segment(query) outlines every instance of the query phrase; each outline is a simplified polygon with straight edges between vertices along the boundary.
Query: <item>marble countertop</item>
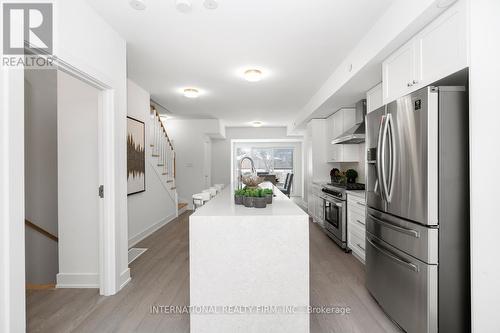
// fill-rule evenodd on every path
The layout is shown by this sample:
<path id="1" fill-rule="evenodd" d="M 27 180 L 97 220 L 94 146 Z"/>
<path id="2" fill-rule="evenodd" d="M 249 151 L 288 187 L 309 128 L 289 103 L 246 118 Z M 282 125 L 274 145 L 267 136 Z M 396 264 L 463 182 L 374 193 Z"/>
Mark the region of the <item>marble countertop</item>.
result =
<path id="1" fill-rule="evenodd" d="M 229 186 L 223 189 L 223 191 L 203 206 L 197 209 L 191 216 L 307 216 L 307 214 L 296 204 L 273 185 L 270 183 L 265 183 L 260 187 L 267 188 L 273 187 L 274 195 L 272 204 L 268 204 L 266 208 L 248 208 L 242 205 L 235 205 L 234 200 L 234 190 Z"/>

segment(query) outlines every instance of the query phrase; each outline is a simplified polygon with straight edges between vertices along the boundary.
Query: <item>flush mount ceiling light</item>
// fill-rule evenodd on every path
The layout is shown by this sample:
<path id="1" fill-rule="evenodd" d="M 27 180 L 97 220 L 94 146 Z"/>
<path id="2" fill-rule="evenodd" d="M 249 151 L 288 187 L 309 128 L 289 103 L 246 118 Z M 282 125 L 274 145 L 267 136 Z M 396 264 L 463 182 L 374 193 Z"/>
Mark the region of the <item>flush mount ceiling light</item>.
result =
<path id="1" fill-rule="evenodd" d="M 211 10 L 216 9 L 218 6 L 217 0 L 205 0 L 203 3 L 204 7 Z"/>
<path id="2" fill-rule="evenodd" d="M 175 6 L 178 11 L 183 13 L 187 13 L 190 11 L 191 11 L 192 6 L 190 1 L 186 0 L 176 0 L 175 2 Z"/>
<path id="3" fill-rule="evenodd" d="M 260 127 L 264 124 L 260 121 L 253 121 L 252 124 L 253 127 Z"/>
<path id="4" fill-rule="evenodd" d="M 144 10 L 146 7 L 146 5 L 144 1 L 142 0 L 132 0 L 128 2 L 133 9 L 140 10 Z"/>
<path id="5" fill-rule="evenodd" d="M 199 90 L 198 90 L 194 88 L 185 88 L 183 91 L 183 95 L 188 98 L 198 98 L 199 96 Z"/>
<path id="6" fill-rule="evenodd" d="M 257 69 L 247 69 L 244 73 L 244 79 L 250 82 L 257 82 L 261 80 L 262 78 L 262 71 Z"/>

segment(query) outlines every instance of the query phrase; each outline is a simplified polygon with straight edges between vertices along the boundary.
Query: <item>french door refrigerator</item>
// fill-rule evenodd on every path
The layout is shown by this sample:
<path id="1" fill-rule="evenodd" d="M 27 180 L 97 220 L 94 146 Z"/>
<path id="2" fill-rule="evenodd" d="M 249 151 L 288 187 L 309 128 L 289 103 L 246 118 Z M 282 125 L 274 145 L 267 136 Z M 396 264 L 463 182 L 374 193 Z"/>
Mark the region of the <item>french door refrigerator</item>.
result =
<path id="1" fill-rule="evenodd" d="M 366 118 L 367 179 L 366 264 L 367 288 L 386 313 L 406 332 L 470 332 L 469 206 L 468 97 L 465 87 L 429 86 L 403 97 L 368 114 Z"/>

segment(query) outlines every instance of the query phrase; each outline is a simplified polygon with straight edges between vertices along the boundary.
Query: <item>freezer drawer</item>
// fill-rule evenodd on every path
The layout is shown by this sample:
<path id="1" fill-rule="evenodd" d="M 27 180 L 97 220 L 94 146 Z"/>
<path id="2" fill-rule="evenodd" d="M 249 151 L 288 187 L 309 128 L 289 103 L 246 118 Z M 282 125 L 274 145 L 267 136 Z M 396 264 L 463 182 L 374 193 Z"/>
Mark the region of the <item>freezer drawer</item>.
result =
<path id="1" fill-rule="evenodd" d="M 438 328 L 437 314 L 438 310 L 438 266 L 424 263 L 398 250 L 367 232 L 366 237 L 366 262 L 367 288 L 387 314 L 403 328 L 407 333 L 437 332 Z"/>
<path id="2" fill-rule="evenodd" d="M 424 226 L 398 218 L 393 216 L 368 207 L 366 219 L 366 230 L 375 236 L 404 252 L 424 262 L 431 264 L 438 264 L 438 229 Z"/>

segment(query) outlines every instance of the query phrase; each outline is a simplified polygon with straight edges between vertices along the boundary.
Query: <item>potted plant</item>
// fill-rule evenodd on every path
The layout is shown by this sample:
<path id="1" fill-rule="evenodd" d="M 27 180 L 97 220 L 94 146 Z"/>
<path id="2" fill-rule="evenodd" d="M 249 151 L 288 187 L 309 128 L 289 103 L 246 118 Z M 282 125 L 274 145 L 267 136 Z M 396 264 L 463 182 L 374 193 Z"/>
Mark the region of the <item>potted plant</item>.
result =
<path id="1" fill-rule="evenodd" d="M 272 204 L 273 196 L 273 190 L 271 189 L 264 189 L 264 194 L 266 198 L 266 203 L 268 204 Z"/>
<path id="2" fill-rule="evenodd" d="M 265 208 L 267 204 L 267 199 L 266 195 L 264 191 L 266 191 L 263 189 L 257 189 L 253 191 L 253 203 L 255 208 Z"/>
<path id="3" fill-rule="evenodd" d="M 345 173 L 345 175 L 347 179 L 347 183 L 355 183 L 356 179 L 358 176 L 358 174 L 356 170 L 352 169 L 348 169 Z"/>
<path id="4" fill-rule="evenodd" d="M 331 182 L 334 183 L 338 183 L 340 182 L 339 177 L 340 179 L 340 170 L 336 168 L 333 168 L 330 172 Z"/>
<path id="5" fill-rule="evenodd" d="M 246 188 L 245 193 L 243 200 L 243 205 L 246 207 L 253 207 L 254 205 L 254 201 L 253 192 L 256 190 L 252 189 L 247 189 Z"/>
<path id="6" fill-rule="evenodd" d="M 236 189 L 234 196 L 235 204 L 238 205 L 242 205 L 243 203 L 243 199 L 245 195 L 245 189 L 238 189 L 237 191 Z"/>

